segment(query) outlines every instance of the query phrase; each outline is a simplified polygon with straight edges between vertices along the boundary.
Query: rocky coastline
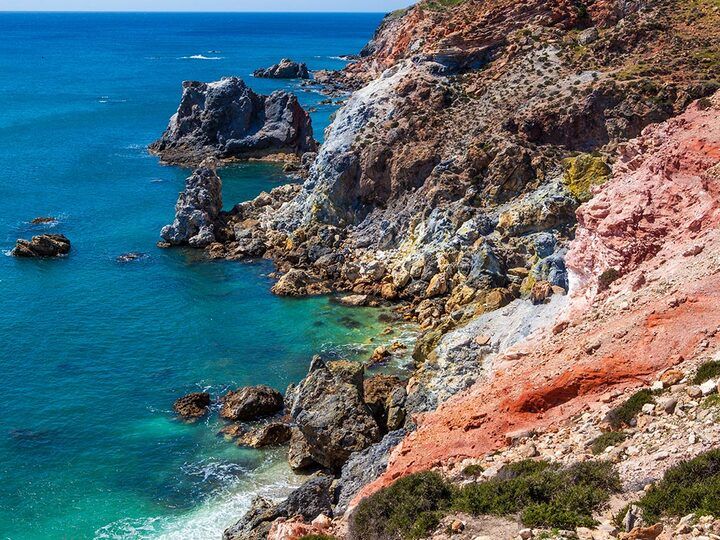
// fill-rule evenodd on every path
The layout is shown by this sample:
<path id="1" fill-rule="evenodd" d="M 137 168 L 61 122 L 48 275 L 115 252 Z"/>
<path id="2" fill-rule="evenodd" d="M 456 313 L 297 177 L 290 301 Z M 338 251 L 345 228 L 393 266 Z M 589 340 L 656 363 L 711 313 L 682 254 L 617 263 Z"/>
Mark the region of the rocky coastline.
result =
<path id="1" fill-rule="evenodd" d="M 300 538 L 311 533 L 340 538 L 680 538 L 720 532 L 720 520 L 668 513 L 641 520 L 627 504 L 642 505 L 668 469 L 712 450 L 715 434 L 681 444 L 670 436 L 676 425 L 697 433 L 716 413 L 699 414 L 699 400 L 716 393 L 720 369 L 702 383 L 691 384 L 718 356 L 716 229 L 720 174 L 720 10 L 709 0 L 690 7 L 675 0 L 600 1 L 579 5 L 561 0 L 524 2 L 423 0 L 411 8 L 388 15 L 360 56 L 343 71 L 314 77 L 330 91 L 351 93 L 317 147 L 308 116 L 289 93 L 258 96 L 239 79 L 185 84 L 181 104 L 163 137 L 149 148 L 167 163 L 198 165 L 177 202 L 175 222 L 162 230 L 162 246 L 185 245 L 203 250 L 208 259 L 271 259 L 277 267 L 274 294 L 292 296 L 337 293 L 347 305 L 391 305 L 398 319 L 416 322 L 421 332 L 413 352 L 414 368 L 408 380 L 381 373 L 368 377 L 361 363 L 312 358 L 307 376 L 282 394 L 266 387 L 243 388 L 222 398 L 221 416 L 232 423 L 224 433 L 245 446 L 286 445 L 292 469 L 313 474 L 282 503 L 256 498 L 250 511 L 224 533 L 227 540 Z M 598 459 L 619 472 L 619 482 L 571 520 L 564 507 L 543 518 L 455 501 L 464 487 L 512 481 L 507 468 L 529 459 L 548 467 L 571 467 Z M 220 163 L 279 154 L 294 158 L 302 184 L 286 184 L 222 212 Z M 427 482 L 426 471 L 437 471 L 448 504 L 410 517 L 409 529 L 388 530 L 394 508 L 375 508 L 374 533 L 358 529 L 358 520 L 402 484 L 398 479 Z M 209 396 L 194 395 L 179 399 L 174 410 L 188 420 L 206 414 Z M 638 390 L 655 393 L 622 424 L 614 425 L 611 412 L 625 408 Z M 594 454 L 588 450 L 606 432 L 617 442 Z M 393 352 L 380 347 L 368 361 L 381 363 Z M 650 442 L 656 432 L 672 452 Z"/>

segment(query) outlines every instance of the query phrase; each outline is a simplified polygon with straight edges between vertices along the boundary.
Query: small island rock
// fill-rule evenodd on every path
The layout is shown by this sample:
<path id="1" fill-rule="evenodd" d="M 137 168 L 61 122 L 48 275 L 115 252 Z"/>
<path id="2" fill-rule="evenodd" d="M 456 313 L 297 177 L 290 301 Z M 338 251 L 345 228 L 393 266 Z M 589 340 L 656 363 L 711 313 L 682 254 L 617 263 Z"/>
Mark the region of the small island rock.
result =
<path id="1" fill-rule="evenodd" d="M 68 254 L 71 248 L 71 244 L 68 238 L 61 234 L 45 234 L 34 236 L 31 240 L 17 239 L 15 248 L 10 252 L 14 257 L 33 258 L 57 257 Z"/>
<path id="2" fill-rule="evenodd" d="M 256 77 L 261 78 L 284 79 L 309 79 L 309 72 L 306 64 L 292 61 L 291 59 L 284 58 L 277 64 L 265 69 L 258 69 L 252 74 Z"/>

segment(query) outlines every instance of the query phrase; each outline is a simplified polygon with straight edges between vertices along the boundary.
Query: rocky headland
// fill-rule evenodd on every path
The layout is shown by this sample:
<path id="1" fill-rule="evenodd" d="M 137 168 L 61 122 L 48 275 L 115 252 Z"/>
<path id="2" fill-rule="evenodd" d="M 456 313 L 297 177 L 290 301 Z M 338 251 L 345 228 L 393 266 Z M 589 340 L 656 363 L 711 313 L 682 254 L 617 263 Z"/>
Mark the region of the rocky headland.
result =
<path id="1" fill-rule="evenodd" d="M 416 367 L 408 381 L 383 375 L 367 377 L 361 365 L 314 360 L 306 378 L 284 394 L 282 418 L 289 428 L 289 462 L 297 469 L 323 470 L 283 503 L 257 500 L 249 514 L 226 532 L 226 538 L 299 538 L 310 533 L 352 538 L 680 538 L 720 533 L 720 507 L 709 503 L 670 504 L 664 490 L 677 489 L 678 469 L 689 478 L 704 466 L 694 483 L 711 493 L 720 483 L 716 435 L 718 362 L 718 214 L 720 171 L 720 9 L 715 0 L 597 0 L 593 2 L 476 0 L 426 0 L 387 17 L 355 63 L 319 80 L 352 93 L 328 129 L 322 147 L 301 149 L 303 183 L 283 186 L 212 216 L 213 235 L 199 244 L 210 258 L 270 258 L 277 265 L 276 295 L 303 295 L 339 292 L 358 305 L 386 303 L 421 329 L 413 355 Z M 536 490 L 503 503 L 501 493 L 537 482 L 545 486 L 542 499 Z"/>

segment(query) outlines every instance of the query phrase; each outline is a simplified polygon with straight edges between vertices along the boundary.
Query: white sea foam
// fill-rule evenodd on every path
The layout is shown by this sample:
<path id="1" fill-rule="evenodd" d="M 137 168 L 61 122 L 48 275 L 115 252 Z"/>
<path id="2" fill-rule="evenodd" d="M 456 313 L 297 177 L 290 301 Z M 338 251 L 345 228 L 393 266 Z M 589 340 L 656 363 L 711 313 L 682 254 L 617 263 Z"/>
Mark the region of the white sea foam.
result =
<path id="1" fill-rule="evenodd" d="M 183 467 L 187 473 L 201 476 L 205 481 L 221 480 L 228 483 L 228 487 L 193 510 L 180 515 L 155 517 L 136 519 L 125 518 L 109 524 L 97 530 L 95 534 L 95 539 L 131 540 L 204 540 L 222 537 L 222 532 L 237 521 L 249 508 L 254 497 L 258 495 L 274 500 L 282 500 L 300 481 L 298 477 L 292 473 L 286 463 L 281 462 L 270 465 L 254 473 L 244 474 L 238 479 L 239 466 L 217 461 L 208 461 Z"/>
<path id="2" fill-rule="evenodd" d="M 179 58 L 182 59 L 204 60 L 220 60 L 224 58 L 225 57 L 213 56 L 206 56 L 202 54 L 195 54 L 197 55 L 185 56 Z"/>

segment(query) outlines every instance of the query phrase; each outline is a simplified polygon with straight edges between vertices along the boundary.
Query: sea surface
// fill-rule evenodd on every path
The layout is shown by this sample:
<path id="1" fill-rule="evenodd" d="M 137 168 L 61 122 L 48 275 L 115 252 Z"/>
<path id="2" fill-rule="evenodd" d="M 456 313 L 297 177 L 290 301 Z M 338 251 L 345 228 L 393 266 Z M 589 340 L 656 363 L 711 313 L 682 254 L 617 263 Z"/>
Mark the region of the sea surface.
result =
<path id="1" fill-rule="evenodd" d="M 343 67 L 342 54 L 357 52 L 373 33 L 381 14 L 0 14 L 0 252 L 0 466 L 0 538 L 21 539 L 149 538 L 212 539 L 242 515 L 254 493 L 280 496 L 298 479 L 290 473 L 281 450 L 256 451 L 237 447 L 216 434 L 221 425 L 215 415 L 195 424 L 180 423 L 171 412 L 172 400 L 185 393 L 204 389 L 216 394 L 235 386 L 263 383 L 282 389 L 303 377 L 313 353 L 350 357 L 365 355 L 379 342 L 373 338 L 383 327 L 376 310 L 342 308 L 327 298 L 285 299 L 270 295 L 269 263 L 206 262 L 189 251 L 156 249 L 159 228 L 172 220 L 174 203 L 189 171 L 162 165 L 144 149 L 163 131 L 177 107 L 183 79 L 213 80 L 230 75 L 242 76 L 255 90 L 266 93 L 278 88 L 295 89 L 305 107 L 319 107 L 312 117 L 319 140 L 336 105 L 318 105 L 326 97 L 301 89 L 295 81 L 252 80 L 249 74 L 286 56 L 308 63 L 311 69 Z M 226 208 L 289 180 L 276 165 L 245 164 L 221 170 Z M 74 243 L 71 255 L 60 260 L 20 260 L 5 256 L 17 239 L 45 232 L 64 233 Z M 115 258 L 129 251 L 144 253 L 142 259 L 122 264 Z M 32 225 L 29 221 L 38 216 L 56 216 L 56 224 Z"/>

